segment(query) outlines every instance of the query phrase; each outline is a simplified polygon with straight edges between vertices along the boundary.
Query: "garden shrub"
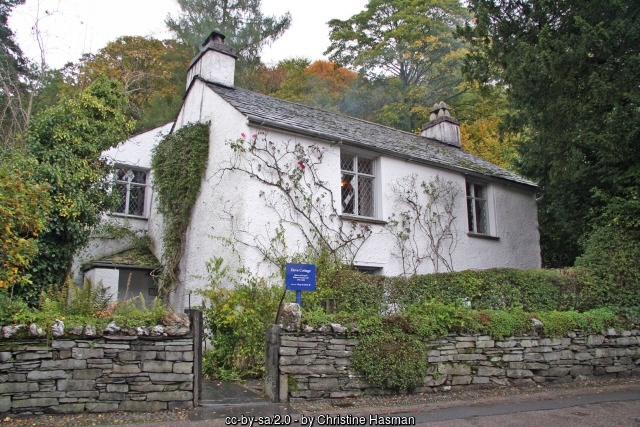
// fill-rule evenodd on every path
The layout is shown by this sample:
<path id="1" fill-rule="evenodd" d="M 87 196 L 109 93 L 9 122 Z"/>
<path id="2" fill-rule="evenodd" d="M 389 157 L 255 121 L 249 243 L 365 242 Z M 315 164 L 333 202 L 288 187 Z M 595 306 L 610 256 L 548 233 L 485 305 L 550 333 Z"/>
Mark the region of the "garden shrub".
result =
<path id="1" fill-rule="evenodd" d="M 582 327 L 584 318 L 576 311 L 553 311 L 540 314 L 540 319 L 544 324 L 544 334 L 551 337 L 561 337 L 571 330 Z"/>
<path id="2" fill-rule="evenodd" d="M 621 307 L 640 306 L 640 232 L 636 230 L 613 225 L 603 225 L 591 232 L 587 240 L 584 254 L 576 260 L 576 265 L 585 269 L 586 277 L 580 296 L 582 309 L 588 309 L 611 305 Z"/>
<path id="3" fill-rule="evenodd" d="M 355 349 L 351 360 L 355 369 L 363 373 L 368 382 L 377 387 L 405 391 L 410 391 L 422 384 L 427 373 L 426 350 L 424 343 L 414 335 L 410 335 L 396 327 L 387 327 L 363 336 L 360 343 Z"/>
<path id="4" fill-rule="evenodd" d="M 606 308 L 599 308 L 587 311 L 583 313 L 584 319 L 582 326 L 583 331 L 588 333 L 599 332 L 606 328 L 619 326 L 621 323 L 619 317 L 613 310 Z"/>
<path id="5" fill-rule="evenodd" d="M 0 325 L 7 325 L 20 323 L 15 319 L 20 319 L 29 314 L 32 310 L 27 303 L 17 298 L 12 299 L 6 289 L 0 289 Z"/>
<path id="6" fill-rule="evenodd" d="M 480 326 L 480 331 L 497 339 L 502 339 L 506 337 L 521 335 L 531 330 L 531 315 L 519 309 L 513 309 L 511 310 L 490 310 L 478 312 L 476 315 Z"/>
<path id="7" fill-rule="evenodd" d="M 206 289 L 198 292 L 204 298 L 203 307 L 206 333 L 212 348 L 206 352 L 203 367 L 206 377 L 224 380 L 263 376 L 264 371 L 265 333 L 268 326 L 274 322 L 280 297 L 278 288 L 269 286 L 264 279 L 255 277 L 243 270 L 239 270 L 239 279 L 231 280 L 222 264 L 222 259 L 215 259 L 207 265 L 211 279 Z M 229 290 L 223 286 L 224 281 L 234 286 Z"/>
<path id="8" fill-rule="evenodd" d="M 375 276 L 358 271 L 351 266 L 343 264 L 340 260 L 336 260 L 335 256 L 324 250 L 319 255 L 310 261 L 307 258 L 304 262 L 315 264 L 317 273 L 316 280 L 316 291 L 305 293 L 304 302 L 306 308 L 320 308 L 329 298 L 335 305 L 335 311 L 349 312 L 368 311 L 378 312 L 381 308 L 385 289 L 386 278 L 382 276 Z"/>
<path id="9" fill-rule="evenodd" d="M 578 309 L 578 295 L 586 274 L 581 270 L 570 269 L 560 270 L 521 270 L 505 268 L 479 271 L 468 271 L 418 275 L 408 278 L 396 278 L 388 279 L 386 296 L 390 304 L 403 308 L 415 302 L 435 301 L 459 306 L 466 305 L 478 310 L 502 310 L 519 307 L 526 311 L 569 309 Z"/>
<path id="10" fill-rule="evenodd" d="M 170 312 L 161 299 L 155 298 L 149 307 L 146 306 L 144 296 L 141 294 L 133 298 L 118 302 L 113 309 L 113 313 L 111 317 L 120 327 L 134 328 L 140 326 L 145 326 L 149 327 L 154 325 L 161 324 L 166 315 Z"/>
<path id="11" fill-rule="evenodd" d="M 474 332 L 478 329 L 479 325 L 473 311 L 463 306 L 457 307 L 451 304 L 445 304 L 433 302 L 418 304 L 411 304 L 402 315 L 407 317 L 410 327 L 410 332 L 429 339 L 433 339 L 445 336 L 450 333 L 461 332 Z"/>

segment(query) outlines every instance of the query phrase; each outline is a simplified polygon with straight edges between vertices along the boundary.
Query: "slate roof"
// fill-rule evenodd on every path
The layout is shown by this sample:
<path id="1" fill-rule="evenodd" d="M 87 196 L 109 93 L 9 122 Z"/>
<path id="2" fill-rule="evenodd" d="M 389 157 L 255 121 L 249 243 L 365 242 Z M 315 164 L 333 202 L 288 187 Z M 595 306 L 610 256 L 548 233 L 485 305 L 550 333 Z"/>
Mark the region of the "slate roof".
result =
<path id="1" fill-rule="evenodd" d="M 83 266 L 83 270 L 99 267 L 107 268 L 126 267 L 149 269 L 155 269 L 160 268 L 161 264 L 152 252 L 146 248 L 133 248 L 95 260 Z"/>
<path id="2" fill-rule="evenodd" d="M 482 175 L 510 181 L 532 187 L 536 184 L 485 160 L 448 145 L 435 140 L 352 117 L 278 99 L 237 87 L 232 88 L 201 80 L 235 108 L 249 118 L 250 122 L 267 127 L 277 128 L 369 149 L 374 151 L 459 171 L 473 175 Z"/>

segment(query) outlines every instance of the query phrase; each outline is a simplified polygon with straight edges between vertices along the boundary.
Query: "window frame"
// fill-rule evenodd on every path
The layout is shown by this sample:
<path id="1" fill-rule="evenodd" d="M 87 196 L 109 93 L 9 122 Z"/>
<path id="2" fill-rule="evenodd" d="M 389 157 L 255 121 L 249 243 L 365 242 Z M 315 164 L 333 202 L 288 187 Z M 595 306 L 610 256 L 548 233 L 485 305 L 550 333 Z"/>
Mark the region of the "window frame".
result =
<path id="1" fill-rule="evenodd" d="M 149 181 L 150 169 L 121 164 L 114 165 L 113 182 L 114 191 L 119 191 L 117 187 L 119 185 L 126 185 L 124 212 L 114 210 L 110 211 L 112 215 L 135 218 L 146 219 L 148 214 L 148 209 L 147 202 L 149 186 Z M 141 215 L 129 213 L 130 211 L 131 189 L 132 185 L 134 187 L 143 187 L 142 213 Z M 137 183 L 132 180 L 127 180 L 127 181 L 118 179 L 118 170 L 142 172 L 144 173 L 144 183 Z M 120 194 L 118 199 L 122 201 Z"/>
<path id="2" fill-rule="evenodd" d="M 353 150 L 340 150 L 339 162 L 340 166 L 340 209 L 342 217 L 357 219 L 362 221 L 375 222 L 379 222 L 379 209 L 378 205 L 379 201 L 378 187 L 379 177 L 379 157 L 374 155 Z M 371 180 L 371 200 L 370 202 L 371 216 L 360 214 L 359 198 L 360 194 L 359 187 L 359 177 Z M 345 182 L 353 188 L 353 213 L 345 212 L 344 199 L 345 175 L 352 176 L 352 180 Z M 359 161 L 364 158 L 371 163 L 371 173 L 361 172 L 359 169 Z M 353 170 L 343 169 L 343 155 L 351 156 L 353 159 Z"/>
<path id="3" fill-rule="evenodd" d="M 487 238 L 495 240 L 499 240 L 495 233 L 496 225 L 493 219 L 493 193 L 491 185 L 486 181 L 470 179 L 465 179 L 465 208 L 467 215 L 467 222 L 468 236 L 475 237 Z M 484 219 L 485 217 L 484 231 L 479 231 L 477 217 L 478 219 L 478 201 L 484 205 L 485 212 Z M 476 186 L 482 187 L 484 191 L 484 197 L 478 197 L 476 194 Z M 472 188 L 472 194 L 469 194 L 469 188 Z M 473 217 L 470 217 L 470 212 Z"/>

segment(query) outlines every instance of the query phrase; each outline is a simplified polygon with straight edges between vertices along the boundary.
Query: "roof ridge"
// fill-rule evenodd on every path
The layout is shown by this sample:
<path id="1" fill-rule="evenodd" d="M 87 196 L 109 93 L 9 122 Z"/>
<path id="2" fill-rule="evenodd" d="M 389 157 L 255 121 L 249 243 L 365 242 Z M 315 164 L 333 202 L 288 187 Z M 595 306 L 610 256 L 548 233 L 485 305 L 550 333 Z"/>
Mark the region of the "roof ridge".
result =
<path id="1" fill-rule="evenodd" d="M 390 130 L 396 132 L 398 132 L 415 137 L 419 137 L 445 146 L 450 146 L 435 139 L 426 137 L 415 133 L 402 130 L 389 126 L 345 114 L 341 112 L 336 112 L 292 101 L 287 100 L 236 86 L 231 87 L 207 80 L 198 76 L 199 79 L 205 83 L 227 89 L 249 92 L 256 95 L 274 99 L 289 104 L 323 112 L 343 117 Z"/>

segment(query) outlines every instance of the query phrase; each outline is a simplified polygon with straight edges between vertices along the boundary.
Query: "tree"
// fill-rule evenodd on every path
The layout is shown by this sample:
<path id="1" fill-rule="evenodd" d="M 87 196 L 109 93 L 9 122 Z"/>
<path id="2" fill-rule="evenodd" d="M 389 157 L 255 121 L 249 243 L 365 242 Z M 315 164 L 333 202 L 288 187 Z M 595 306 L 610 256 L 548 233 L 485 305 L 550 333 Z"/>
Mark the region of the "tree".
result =
<path id="1" fill-rule="evenodd" d="M 265 69 L 262 75 L 265 92 L 270 95 L 283 99 L 327 110 L 339 112 L 343 107 L 345 96 L 350 88 L 358 78 L 357 74 L 332 62 L 320 60 L 312 63 L 303 58 L 294 58 L 280 61 L 276 67 Z"/>
<path id="2" fill-rule="evenodd" d="M 25 82 L 25 78 L 28 73 L 28 65 L 19 46 L 14 42 L 13 33 L 8 26 L 8 19 L 13 7 L 24 3 L 24 0 L 7 0 L 0 3 L 0 137 L 2 141 L 2 149 L 6 150 L 23 145 L 20 141 L 21 134 L 25 131 L 28 121 L 27 88 Z"/>
<path id="3" fill-rule="evenodd" d="M 427 106 L 444 99 L 448 100 L 454 93 L 454 89 L 462 80 L 460 70 L 461 62 L 464 52 L 464 44 L 454 37 L 454 29 L 468 20 L 468 14 L 458 0 L 370 0 L 365 10 L 344 21 L 334 19 L 329 22 L 331 44 L 327 50 L 331 60 L 357 70 L 368 79 L 382 79 L 395 87 L 398 93 L 395 100 L 391 100 L 380 116 L 382 122 L 407 130 L 415 130 L 428 118 Z"/>
<path id="4" fill-rule="evenodd" d="M 287 13 L 281 17 L 269 16 L 264 16 L 261 11 L 261 0 L 177 0 L 181 10 L 181 15 L 177 17 L 168 16 L 165 21 L 166 25 L 176 36 L 178 40 L 190 46 L 193 55 L 197 54 L 201 45 L 207 36 L 215 29 L 226 36 L 226 43 L 235 48 L 240 57 L 236 69 L 236 85 L 252 89 L 252 83 L 255 77 L 254 72 L 260 65 L 259 55 L 262 48 L 278 39 L 289 27 L 291 23 L 291 15 Z"/>
<path id="5" fill-rule="evenodd" d="M 78 63 L 69 63 L 63 69 L 51 74 L 49 84 L 43 90 L 44 100 L 42 104 L 45 108 L 61 96 L 73 96 L 101 77 L 106 77 L 119 82 L 128 99 L 127 114 L 138 121 L 137 130 L 149 129 L 174 119 L 180 107 L 184 90 L 184 77 L 191 58 L 191 53 L 187 46 L 172 40 L 160 40 L 148 37 L 132 36 L 122 36 L 110 42 L 96 53 L 84 55 Z"/>
<path id="6" fill-rule="evenodd" d="M 12 295 L 15 289 L 18 293 L 32 284 L 27 270 L 38 250 L 36 238 L 45 225 L 49 203 L 49 195 L 46 187 L 34 181 L 32 171 L 37 165 L 32 159 L 28 158 L 17 152 L 11 152 L 0 165 L 0 289 L 11 289 Z"/>
<path id="7" fill-rule="evenodd" d="M 640 89 L 637 82 L 640 74 L 640 4 L 634 0 L 598 1 L 558 1 L 472 0 L 469 5 L 477 18 L 476 26 L 467 26 L 463 32 L 473 48 L 465 68 L 472 77 L 489 84 L 505 84 L 515 113 L 513 124 L 527 132 L 529 139 L 521 146 L 519 170 L 539 183 L 543 196 L 539 207 L 543 261 L 548 266 L 571 265 L 582 250 L 580 243 L 582 237 L 589 234 L 594 221 L 612 200 L 618 197 L 627 198 L 626 190 L 637 187 L 640 176 Z M 632 211 L 637 218 L 640 212 Z"/>
<path id="8" fill-rule="evenodd" d="M 110 168 L 100 154 L 126 137 L 132 128 L 132 123 L 124 114 L 126 100 L 118 83 L 102 78 L 97 80 L 75 98 L 64 98 L 56 105 L 40 112 L 33 120 L 29 132 L 28 151 L 39 163 L 34 172 L 34 177 L 40 184 L 48 186 L 51 200 L 51 208 L 48 221 L 37 239 L 38 253 L 31 265 L 30 271 L 34 285 L 24 290 L 21 296 L 32 303 L 36 302 L 41 290 L 49 285 L 60 286 L 66 279 L 74 252 L 85 245 L 92 227 L 98 223 L 102 213 L 110 207 L 110 183 L 106 176 Z"/>
<path id="9" fill-rule="evenodd" d="M 500 86 L 481 86 L 476 82 L 465 82 L 460 87 L 461 95 L 455 99 L 455 116 L 460 122 L 461 141 L 463 150 L 480 157 L 506 169 L 515 169 L 517 158 L 517 150 L 522 138 L 521 134 L 511 129 L 509 125 L 511 114 L 505 89 Z"/>

